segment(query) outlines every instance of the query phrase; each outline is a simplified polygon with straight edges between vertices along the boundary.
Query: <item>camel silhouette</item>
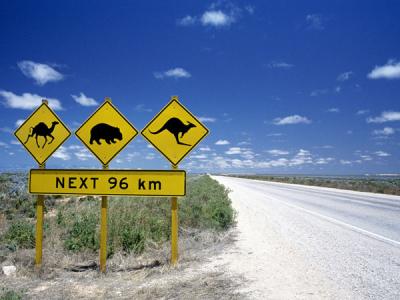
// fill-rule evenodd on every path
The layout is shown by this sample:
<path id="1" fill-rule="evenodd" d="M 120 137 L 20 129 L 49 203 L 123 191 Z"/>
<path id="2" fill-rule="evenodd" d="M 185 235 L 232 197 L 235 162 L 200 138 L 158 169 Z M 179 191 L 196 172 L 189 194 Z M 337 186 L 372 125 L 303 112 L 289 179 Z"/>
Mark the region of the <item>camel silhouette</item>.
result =
<path id="1" fill-rule="evenodd" d="M 51 133 L 53 132 L 55 127 L 55 126 L 60 123 L 56 121 L 53 121 L 51 126 L 50 128 L 43 122 L 38 123 L 36 126 L 30 128 L 30 133 L 27 138 L 24 144 L 28 143 L 29 138 L 35 136 L 37 147 L 40 148 L 38 141 L 38 136 L 42 136 L 46 139 L 42 147 L 43 149 L 47 142 L 47 136 L 51 137 L 52 139 L 48 144 L 52 143 L 54 139 L 54 137 Z"/>

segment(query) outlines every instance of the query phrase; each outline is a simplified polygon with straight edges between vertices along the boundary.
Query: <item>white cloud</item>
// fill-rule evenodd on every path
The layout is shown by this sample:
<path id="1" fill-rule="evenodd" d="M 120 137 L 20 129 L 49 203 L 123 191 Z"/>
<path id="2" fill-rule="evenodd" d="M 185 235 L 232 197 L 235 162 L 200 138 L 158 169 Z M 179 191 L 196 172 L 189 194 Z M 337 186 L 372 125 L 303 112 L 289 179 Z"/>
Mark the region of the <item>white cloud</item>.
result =
<path id="1" fill-rule="evenodd" d="M 331 108 L 327 110 L 327 112 L 334 113 L 339 113 L 340 111 L 340 109 L 336 108 Z"/>
<path id="2" fill-rule="evenodd" d="M 365 161 L 371 161 L 372 159 L 373 158 L 369 155 L 360 155 L 360 158 Z"/>
<path id="3" fill-rule="evenodd" d="M 270 68 L 276 68 L 285 69 L 289 69 L 293 67 L 294 67 L 294 65 L 286 62 L 280 62 L 274 61 L 268 64 L 269 69 Z"/>
<path id="4" fill-rule="evenodd" d="M 7 143 L 0 141 L 0 147 L 9 148 L 9 145 Z"/>
<path id="5" fill-rule="evenodd" d="M 213 123 L 216 122 L 216 118 L 208 117 L 198 117 L 198 119 L 202 122 L 206 123 L 207 122 Z"/>
<path id="6" fill-rule="evenodd" d="M 352 71 L 347 71 L 349 72 L 345 72 L 338 75 L 337 80 L 338 81 L 343 81 L 341 82 L 349 80 L 353 73 Z"/>
<path id="7" fill-rule="evenodd" d="M 395 133 L 395 129 L 394 129 L 390 127 L 384 127 L 383 129 L 379 130 L 375 130 L 371 133 L 374 135 L 382 135 L 386 136 L 391 135 Z"/>
<path id="8" fill-rule="evenodd" d="M 43 85 L 49 82 L 62 80 L 64 76 L 52 67 L 48 65 L 26 60 L 24 61 L 18 62 L 18 66 L 24 75 L 35 80 L 38 85 Z"/>
<path id="9" fill-rule="evenodd" d="M 372 118 L 372 117 L 366 119 L 367 123 L 381 123 L 395 121 L 400 121 L 400 112 L 392 111 L 383 111 L 380 116 Z"/>
<path id="10" fill-rule="evenodd" d="M 349 165 L 353 164 L 353 162 L 348 160 L 340 160 L 340 163 L 343 165 Z"/>
<path id="11" fill-rule="evenodd" d="M 369 113 L 369 110 L 359 110 L 355 113 L 358 115 L 363 115 Z"/>
<path id="12" fill-rule="evenodd" d="M 324 29 L 323 20 L 322 16 L 319 14 L 309 14 L 306 16 L 306 20 L 309 29 L 319 30 L 323 30 Z"/>
<path id="13" fill-rule="evenodd" d="M 203 154 L 199 154 L 197 155 L 192 155 L 191 158 L 198 159 L 207 159 L 207 155 Z"/>
<path id="14" fill-rule="evenodd" d="M 146 106 L 143 104 L 139 104 L 137 105 L 136 105 L 134 109 L 136 110 L 134 111 L 143 112 L 149 113 L 153 111 L 151 108 L 144 107 Z"/>
<path id="15" fill-rule="evenodd" d="M 318 90 L 313 90 L 310 94 L 311 97 L 314 97 L 326 94 L 328 93 L 328 90 L 326 89 L 316 89 Z"/>
<path id="16" fill-rule="evenodd" d="M 71 95 L 74 100 L 79 104 L 83 106 L 94 106 L 98 105 L 98 103 L 95 99 L 88 97 L 83 93 L 81 92 L 79 96 L 73 95 Z"/>
<path id="17" fill-rule="evenodd" d="M 69 149 L 74 151 L 72 151 L 77 159 L 83 161 L 94 158 L 94 157 L 90 151 L 86 148 L 80 145 L 73 145 L 69 146 Z"/>
<path id="18" fill-rule="evenodd" d="M 52 157 L 66 161 L 71 159 L 71 157 L 67 150 L 68 149 L 63 146 L 62 146 L 57 149 L 57 150 L 52 156 Z"/>
<path id="19" fill-rule="evenodd" d="M 267 134 L 267 136 L 272 137 L 284 136 L 283 135 L 282 133 L 269 133 L 271 134 Z"/>
<path id="20" fill-rule="evenodd" d="M 175 79 L 182 78 L 190 78 L 191 76 L 191 74 L 183 68 L 177 67 L 176 68 L 170 69 L 166 71 L 162 72 L 154 72 L 154 76 L 156 79 L 171 78 L 177 78 Z"/>
<path id="21" fill-rule="evenodd" d="M 231 143 L 227 140 L 219 140 L 214 144 L 217 145 L 228 145 Z"/>
<path id="22" fill-rule="evenodd" d="M 320 158 L 316 159 L 314 163 L 318 165 L 322 165 L 327 164 L 335 160 L 335 159 L 331 157 L 326 157 L 328 158 Z"/>
<path id="23" fill-rule="evenodd" d="M 251 15 L 253 15 L 255 11 L 255 7 L 250 5 L 246 6 L 245 5 L 245 10 Z"/>
<path id="24" fill-rule="evenodd" d="M 312 122 L 306 117 L 305 117 L 298 115 L 293 115 L 289 116 L 281 118 L 275 118 L 272 124 L 279 125 L 299 124 L 303 123 L 304 124 L 309 124 Z"/>
<path id="25" fill-rule="evenodd" d="M 229 148 L 229 150 L 225 152 L 226 154 L 230 155 L 234 155 L 241 154 L 242 151 L 240 147 L 233 147 Z"/>
<path id="26" fill-rule="evenodd" d="M 386 152 L 382 151 L 377 151 L 375 152 L 374 153 L 374 154 L 380 157 L 386 157 L 390 156 L 390 154 Z"/>
<path id="27" fill-rule="evenodd" d="M 18 119 L 15 123 L 15 127 L 17 127 L 17 128 L 21 126 L 25 121 L 24 119 Z"/>
<path id="28" fill-rule="evenodd" d="M 183 18 L 178 20 L 177 23 L 179 25 L 184 26 L 188 26 L 193 25 L 197 22 L 197 18 L 195 17 L 193 17 L 189 15 L 188 15 L 184 17 Z"/>
<path id="29" fill-rule="evenodd" d="M 200 147 L 199 150 L 201 151 L 205 151 L 206 152 L 211 151 L 211 148 L 207 146 L 203 147 Z"/>
<path id="30" fill-rule="evenodd" d="M 396 79 L 400 78 L 400 62 L 396 62 L 395 60 L 389 60 L 386 65 L 380 66 L 375 66 L 375 67 L 367 76 L 368 78 L 373 79 L 382 79 L 380 78 L 389 79 Z"/>
<path id="31" fill-rule="evenodd" d="M 266 151 L 271 155 L 274 156 L 278 156 L 290 154 L 288 153 L 290 152 L 286 151 L 277 149 L 274 149 Z"/>
<path id="32" fill-rule="evenodd" d="M 150 153 L 146 155 L 145 158 L 147 160 L 151 160 L 155 159 L 154 153 Z"/>
<path id="33" fill-rule="evenodd" d="M 17 95 L 13 93 L 8 91 L 0 90 L 0 95 L 5 101 L 4 103 L 6 107 L 21 109 L 30 110 L 34 109 L 38 107 L 42 104 L 42 99 L 47 99 L 50 107 L 55 110 L 61 110 L 63 109 L 60 101 L 57 99 L 43 97 L 36 94 L 24 93 L 21 95 Z"/>
<path id="34" fill-rule="evenodd" d="M 201 17 L 201 21 L 202 25 L 207 26 L 221 27 L 228 26 L 234 22 L 235 22 L 235 18 L 232 16 L 226 14 L 220 10 L 213 10 L 209 11 L 205 11 Z"/>

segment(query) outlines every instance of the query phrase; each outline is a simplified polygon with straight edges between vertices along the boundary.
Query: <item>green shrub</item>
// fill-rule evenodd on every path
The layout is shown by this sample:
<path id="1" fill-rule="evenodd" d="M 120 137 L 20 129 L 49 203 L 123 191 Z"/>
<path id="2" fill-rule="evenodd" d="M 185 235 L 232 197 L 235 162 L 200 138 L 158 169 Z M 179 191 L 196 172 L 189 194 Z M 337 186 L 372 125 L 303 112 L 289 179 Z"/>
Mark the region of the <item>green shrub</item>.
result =
<path id="1" fill-rule="evenodd" d="M 144 249 L 145 245 L 145 239 L 144 232 L 139 230 L 139 229 L 132 227 L 129 227 L 122 229 L 121 236 L 122 250 L 128 253 L 132 251 L 136 253 L 142 253 Z"/>
<path id="2" fill-rule="evenodd" d="M 200 228 L 221 230 L 226 229 L 233 224 L 235 216 L 228 194 L 229 192 L 226 188 L 208 176 L 202 176 L 188 184 L 187 190 L 188 188 L 187 196 L 180 201 L 180 208 L 179 213 L 182 226 Z"/>
<path id="3" fill-rule="evenodd" d="M 5 242 L 9 244 L 13 248 L 17 249 L 18 248 L 33 248 L 35 245 L 35 236 L 34 225 L 29 223 L 24 220 L 20 220 L 11 224 L 4 237 Z"/>
<path id="4" fill-rule="evenodd" d="M 23 299 L 23 295 L 21 292 L 12 290 L 5 288 L 1 288 L 0 293 L 0 300 L 21 300 Z"/>
<path id="5" fill-rule="evenodd" d="M 145 250 L 148 245 L 159 245 L 169 240 L 171 229 L 170 225 L 171 217 L 170 198 L 164 197 L 109 197 L 108 222 L 108 232 L 107 255 L 111 256 L 117 251 L 140 254 Z M 229 227 L 234 221 L 234 214 L 226 189 L 208 176 L 200 176 L 187 181 L 187 196 L 179 199 L 179 218 L 181 227 L 201 229 L 223 230 Z M 52 225 L 57 227 L 58 233 L 64 241 L 64 248 L 70 251 L 79 251 L 83 250 L 98 251 L 99 245 L 100 202 L 98 198 L 89 197 L 75 203 L 75 205 L 63 206 L 58 209 Z"/>
<path id="6" fill-rule="evenodd" d="M 82 216 L 76 218 L 72 224 L 67 234 L 65 241 L 65 247 L 67 250 L 76 251 L 87 249 L 95 251 L 99 248 L 98 232 L 97 228 L 98 222 L 97 216 L 93 213 L 85 213 L 83 212 Z"/>

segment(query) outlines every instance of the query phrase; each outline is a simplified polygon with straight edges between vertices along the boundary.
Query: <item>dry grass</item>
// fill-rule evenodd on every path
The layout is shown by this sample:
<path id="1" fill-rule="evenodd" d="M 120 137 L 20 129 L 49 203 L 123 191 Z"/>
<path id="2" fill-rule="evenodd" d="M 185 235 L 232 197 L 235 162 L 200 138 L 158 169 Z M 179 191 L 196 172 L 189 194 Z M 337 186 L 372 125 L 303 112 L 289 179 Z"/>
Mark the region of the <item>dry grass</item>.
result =
<path id="1" fill-rule="evenodd" d="M 180 259 L 177 267 L 171 267 L 168 262 L 169 254 L 169 247 L 168 243 L 153 252 L 147 252 L 141 256 L 117 254 L 107 262 L 108 268 L 107 274 L 103 275 L 96 270 L 90 270 L 80 273 L 70 272 L 61 267 L 61 262 L 50 261 L 46 255 L 50 249 L 46 249 L 43 270 L 39 273 L 35 273 L 32 268 L 33 250 L 17 251 L 14 257 L 18 270 L 17 278 L 0 277 L 0 285 L 23 294 L 26 299 L 155 299 L 243 299 L 244 295 L 240 295 L 236 291 L 239 286 L 240 278 L 231 278 L 221 270 L 210 269 L 208 265 L 215 257 L 232 244 L 232 232 L 215 234 L 215 232 L 202 232 L 181 233 L 180 244 Z M 121 271 L 121 267 L 126 268 L 145 264 L 159 258 L 161 265 L 153 268 L 144 268 L 133 271 Z M 76 257 L 65 257 L 62 263 L 67 265 L 82 261 L 84 254 Z M 86 257 L 90 260 L 95 257 Z"/>

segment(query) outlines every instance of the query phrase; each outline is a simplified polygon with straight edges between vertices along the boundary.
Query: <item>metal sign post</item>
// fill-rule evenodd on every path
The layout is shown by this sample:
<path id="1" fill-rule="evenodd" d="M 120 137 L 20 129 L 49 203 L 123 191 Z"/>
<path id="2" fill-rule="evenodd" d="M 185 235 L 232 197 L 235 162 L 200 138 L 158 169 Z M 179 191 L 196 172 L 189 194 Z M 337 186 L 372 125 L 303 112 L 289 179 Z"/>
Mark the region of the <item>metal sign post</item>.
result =
<path id="1" fill-rule="evenodd" d="M 178 260 L 178 230 L 179 226 L 178 215 L 178 208 L 177 197 L 175 196 L 176 197 L 171 197 L 171 264 L 175 266 Z M 172 165 L 172 170 L 176 170 L 178 169 L 178 165 Z"/>
<path id="2" fill-rule="evenodd" d="M 107 248 L 107 224 L 108 202 L 108 196 L 102 196 L 101 199 L 101 217 L 100 238 L 100 271 L 105 274 L 106 270 Z M 107 170 L 108 169 L 108 165 L 103 165 L 103 170 Z"/>
<path id="3" fill-rule="evenodd" d="M 35 266 L 38 271 L 41 267 L 42 261 L 42 250 L 43 234 L 43 230 L 44 208 L 44 195 L 37 195 L 36 211 L 37 219 L 36 223 L 35 244 Z M 41 169 L 45 169 L 45 164 L 39 165 L 40 170 Z"/>

